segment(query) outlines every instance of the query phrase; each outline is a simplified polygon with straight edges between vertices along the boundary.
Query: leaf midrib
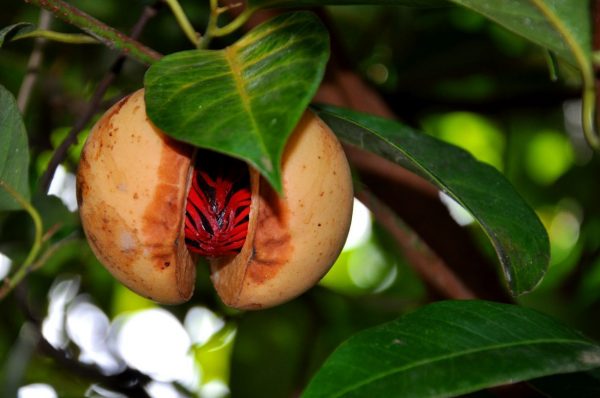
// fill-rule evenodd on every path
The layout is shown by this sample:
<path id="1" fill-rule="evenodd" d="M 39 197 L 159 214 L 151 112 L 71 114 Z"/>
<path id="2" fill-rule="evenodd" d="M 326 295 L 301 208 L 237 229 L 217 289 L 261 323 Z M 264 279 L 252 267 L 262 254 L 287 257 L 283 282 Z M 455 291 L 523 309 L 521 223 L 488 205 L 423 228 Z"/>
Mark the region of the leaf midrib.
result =
<path id="1" fill-rule="evenodd" d="M 256 137 L 262 152 L 268 157 L 268 152 L 264 141 L 260 134 L 257 134 L 260 130 L 258 123 L 254 115 L 250 101 L 250 97 L 246 89 L 242 75 L 242 69 L 237 60 L 237 52 L 235 46 L 231 46 L 224 49 L 224 57 L 231 71 L 231 75 L 239 95 L 240 101 L 251 122 L 251 133 Z M 271 164 L 271 160 L 269 156 L 269 161 Z"/>
<path id="2" fill-rule="evenodd" d="M 583 50 L 577 41 L 572 36 L 571 32 L 553 12 L 544 4 L 542 0 L 529 0 L 547 19 L 555 28 L 560 35 L 561 35 L 567 44 L 576 60 L 579 64 L 583 74 L 588 74 L 591 67 L 587 61 L 586 63 L 586 57 Z"/>
<path id="3" fill-rule="evenodd" d="M 483 347 L 449 354 L 414 362 L 404 366 L 394 368 L 386 372 L 381 373 L 374 377 L 368 378 L 352 385 L 342 390 L 337 394 L 330 397 L 334 398 L 342 397 L 347 393 L 394 374 L 404 372 L 408 370 L 446 360 L 468 355 L 475 353 L 480 353 L 505 348 L 510 348 L 536 344 L 550 344 L 554 343 L 571 344 L 586 346 L 592 345 L 591 343 L 578 340 L 560 339 L 549 339 L 529 340 L 516 343 L 506 343 Z"/>
<path id="4" fill-rule="evenodd" d="M 574 58 L 584 73 L 588 73 L 591 68 L 590 64 L 586 61 L 586 57 L 582 47 L 579 44 L 573 37 L 570 30 L 565 26 L 557 15 L 550 10 L 544 2 L 544 0 L 527 0 L 534 8 L 538 9 L 542 17 L 563 39 Z M 450 0 L 463 7 L 471 9 L 476 12 L 484 15 L 489 19 L 503 26 L 504 26 L 500 19 L 495 18 L 493 14 L 480 12 L 480 9 L 474 8 L 463 3 L 459 0 Z M 524 34 L 520 32 L 517 32 L 520 36 Z M 506 27 L 510 30 L 514 29 Z"/>

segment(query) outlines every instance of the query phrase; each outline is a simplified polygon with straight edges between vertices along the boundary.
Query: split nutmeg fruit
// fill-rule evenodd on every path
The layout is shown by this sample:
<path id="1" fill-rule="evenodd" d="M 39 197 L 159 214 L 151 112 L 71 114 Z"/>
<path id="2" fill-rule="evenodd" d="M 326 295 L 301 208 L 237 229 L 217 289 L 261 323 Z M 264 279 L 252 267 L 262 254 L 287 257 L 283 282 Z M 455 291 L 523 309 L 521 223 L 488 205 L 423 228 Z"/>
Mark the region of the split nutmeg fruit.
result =
<path id="1" fill-rule="evenodd" d="M 335 261 L 346 239 L 351 217 L 353 194 L 349 167 L 341 146 L 329 128 L 309 110 L 305 113 L 287 143 L 282 160 L 283 196 L 279 196 L 255 170 L 238 160 L 204 150 L 195 151 L 192 147 L 167 137 L 146 116 L 143 90 L 139 90 L 110 108 L 94 126 L 83 150 L 77 177 L 80 213 L 86 236 L 96 256 L 116 278 L 135 292 L 158 302 L 173 304 L 186 301 L 191 297 L 195 283 L 195 265 L 198 256 L 206 256 L 210 263 L 212 281 L 223 302 L 231 307 L 252 309 L 270 307 L 296 297 L 317 283 Z"/>

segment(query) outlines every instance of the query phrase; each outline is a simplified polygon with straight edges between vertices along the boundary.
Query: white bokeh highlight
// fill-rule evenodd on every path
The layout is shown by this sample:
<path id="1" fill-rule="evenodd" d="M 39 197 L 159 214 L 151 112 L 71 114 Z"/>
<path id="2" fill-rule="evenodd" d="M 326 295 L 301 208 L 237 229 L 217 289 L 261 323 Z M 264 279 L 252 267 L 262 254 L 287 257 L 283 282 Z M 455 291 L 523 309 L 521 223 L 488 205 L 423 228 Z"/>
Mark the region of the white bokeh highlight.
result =
<path id="1" fill-rule="evenodd" d="M 178 382 L 190 390 L 197 390 L 200 384 L 201 372 L 194 360 L 191 350 L 191 339 L 181 323 L 168 311 L 158 308 L 154 308 L 119 317 L 114 321 L 111 336 L 113 350 L 131 367 L 139 370 L 157 381 L 166 382 Z"/>
<path id="2" fill-rule="evenodd" d="M 75 297 L 79 289 L 80 282 L 79 278 L 71 278 L 56 281 L 51 288 L 48 294 L 49 298 L 48 313 L 42 324 L 42 334 L 47 341 L 54 347 L 58 349 L 63 349 L 68 345 L 69 341 L 65 328 L 66 307 Z"/>
<path id="3" fill-rule="evenodd" d="M 466 226 L 474 222 L 474 219 L 471 214 L 452 198 L 443 192 L 439 191 L 439 197 L 440 201 L 445 205 L 448 210 L 450 215 L 458 225 L 462 226 Z"/>
<path id="4" fill-rule="evenodd" d="M 185 395 L 178 391 L 172 383 L 168 383 L 152 381 L 145 386 L 146 393 L 154 398 L 188 398 L 188 395 Z"/>
<path id="5" fill-rule="evenodd" d="M 204 398 L 224 398 L 230 396 L 230 392 L 229 388 L 226 384 L 222 382 L 217 380 L 213 380 L 201 386 L 200 393 L 199 395 Z"/>
<path id="6" fill-rule="evenodd" d="M 57 349 L 67 349 L 72 343 L 78 347 L 79 361 L 97 366 L 105 375 L 118 374 L 128 367 L 139 370 L 154 380 L 145 388 L 151 397 L 185 397 L 175 385 L 206 398 L 218 398 L 228 396 L 230 392 L 227 384 L 221 381 L 211 381 L 202 385 L 202 370 L 194 355 L 193 346 L 202 346 L 225 327 L 225 321 L 209 309 L 201 306 L 192 307 L 187 313 L 183 323 L 167 310 L 160 308 L 145 309 L 120 315 L 111 322 L 110 318 L 84 294 L 79 294 L 80 282 L 78 277 L 56 279 L 49 292 L 48 316 L 43 321 L 42 332 L 45 339 Z M 122 395 L 93 384 L 85 396 L 118 397 Z M 232 333 L 224 344 L 229 344 L 236 334 Z"/>
<path id="7" fill-rule="evenodd" d="M 68 307 L 66 315 L 66 331 L 69 338 L 79 347 L 80 351 L 79 360 L 84 363 L 97 365 L 104 374 L 115 374 L 124 370 L 125 366 L 124 362 L 115 357 L 109 348 L 107 339 L 108 339 L 110 327 L 110 322 L 106 314 L 99 308 L 95 305 L 87 301 L 86 296 L 78 296 Z"/>
<path id="8" fill-rule="evenodd" d="M 204 307 L 196 306 L 189 310 L 184 320 L 184 327 L 191 339 L 192 344 L 198 345 L 202 345 L 208 342 L 211 337 L 225 326 L 224 320 L 208 309 Z"/>
<path id="9" fill-rule="evenodd" d="M 4 254 L 0 252 L 0 280 L 4 279 L 9 273 L 12 266 L 12 261 L 9 257 Z"/>
<path id="10" fill-rule="evenodd" d="M 17 398 L 58 398 L 58 394 L 53 387 L 47 384 L 39 383 L 32 384 L 26 385 L 19 388 Z"/>
<path id="11" fill-rule="evenodd" d="M 76 196 L 76 178 L 74 174 L 68 172 L 63 165 L 59 165 L 55 172 L 48 191 L 48 195 L 52 195 L 58 197 L 61 201 L 71 212 L 75 212 L 78 208 Z"/>
<path id="12" fill-rule="evenodd" d="M 372 233 L 372 217 L 368 208 L 358 200 L 354 199 L 352 218 L 348 236 L 344 246 L 343 250 L 349 250 L 357 247 L 368 241 Z"/>

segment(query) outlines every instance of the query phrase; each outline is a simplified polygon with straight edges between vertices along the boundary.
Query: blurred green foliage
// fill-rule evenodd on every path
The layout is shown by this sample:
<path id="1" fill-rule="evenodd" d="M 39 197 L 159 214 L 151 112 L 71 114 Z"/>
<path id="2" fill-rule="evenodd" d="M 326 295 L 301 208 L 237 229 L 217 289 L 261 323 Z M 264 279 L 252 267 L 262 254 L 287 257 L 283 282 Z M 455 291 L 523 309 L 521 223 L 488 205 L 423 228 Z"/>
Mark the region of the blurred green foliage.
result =
<path id="1" fill-rule="evenodd" d="M 539 289 L 518 299 L 520 303 L 553 315 L 600 339 L 600 222 L 598 157 L 581 145 L 580 130 L 571 123 L 573 111 L 564 105 L 578 99 L 577 76 L 568 64 L 559 64 L 560 82 L 550 81 L 544 51 L 473 13 L 454 7 L 428 9 L 371 7 L 331 7 L 326 9 L 334 38 L 344 52 L 345 66 L 356 69 L 381 93 L 401 119 L 451 143 L 457 144 L 502 171 L 541 218 L 550 234 L 553 260 L 547 277 Z M 211 289 L 207 269 L 200 269 L 196 295 L 191 303 L 169 309 L 182 321 L 187 310 L 197 304 L 206 305 L 235 324 L 237 329 L 231 358 L 230 390 L 233 397 L 283 397 L 297 394 L 332 350 L 355 332 L 392 319 L 432 299 L 387 235 L 375 226 L 376 239 L 360 252 L 343 254 L 340 266 L 322 284 L 285 306 L 258 312 L 241 313 L 224 308 Z M 40 196 L 37 184 L 51 153 L 74 122 L 117 54 L 99 45 L 75 46 L 47 43 L 44 62 L 25 117 L 32 154 L 32 188 L 45 225 L 59 227 L 51 241 L 72 237 L 41 269 L 30 275 L 23 287 L 0 303 L 0 383 L 7 392 L 12 387 L 42 381 L 53 385 L 61 397 L 82 396 L 92 380 L 35 351 L 36 340 L 28 330 L 28 317 L 44 317 L 48 310 L 48 291 L 58 276 L 78 275 L 81 292 L 112 317 L 121 313 L 155 306 L 120 287 L 96 259 L 84 240 L 76 213 L 69 213 L 57 198 Z M 105 0 L 72 0 L 72 4 L 127 33 L 148 1 L 129 1 Z M 22 213 L 0 213 L 0 250 L 18 264 L 28 252 L 33 232 L 29 219 Z M 165 54 L 189 48 L 188 41 L 165 9 L 148 26 L 140 41 Z M 14 94 L 18 92 L 32 47 L 32 41 L 19 41 L 0 48 L 0 83 Z M 106 96 L 105 107 L 119 97 L 142 86 L 144 67 L 130 60 Z M 39 9 L 15 0 L 4 1 L 0 27 L 23 21 L 37 23 Z M 346 279 L 353 262 L 366 262 L 377 258 L 381 267 L 369 286 L 354 286 Z M 198 30 L 206 24 L 208 2 L 185 0 L 180 2 Z M 70 152 L 65 166 L 73 172 L 85 134 Z M 385 289 L 376 289 L 392 267 L 396 267 L 396 279 Z M 74 28 L 54 20 L 53 29 L 74 33 Z M 469 226 L 474 241 L 483 242 L 481 230 Z M 36 314 L 24 313 L 23 300 L 30 302 Z M 76 359 L 77 347 L 68 346 Z M 487 253 L 487 245 L 480 243 L 482 253 Z M 230 39 L 214 42 L 218 47 Z"/>

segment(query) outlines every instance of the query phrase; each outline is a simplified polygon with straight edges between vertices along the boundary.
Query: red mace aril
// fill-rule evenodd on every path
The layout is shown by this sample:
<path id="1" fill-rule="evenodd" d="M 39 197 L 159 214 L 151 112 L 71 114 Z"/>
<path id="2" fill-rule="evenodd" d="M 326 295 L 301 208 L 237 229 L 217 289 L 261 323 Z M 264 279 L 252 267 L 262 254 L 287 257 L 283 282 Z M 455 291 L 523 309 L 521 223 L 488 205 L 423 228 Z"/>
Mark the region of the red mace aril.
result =
<path id="1" fill-rule="evenodd" d="M 208 151 L 199 151 L 193 172 L 191 187 L 187 197 L 185 227 L 185 241 L 189 250 L 199 255 L 207 257 L 216 257 L 234 255 L 240 252 L 247 235 L 251 200 L 250 179 L 247 165 L 239 160 Z"/>
<path id="2" fill-rule="evenodd" d="M 211 279 L 220 298 L 231 307 L 247 309 L 267 308 L 292 299 L 316 284 L 337 258 L 346 239 L 352 211 L 353 193 L 349 167 L 340 144 L 326 125 L 311 112 L 305 112 L 286 144 L 281 163 L 283 194 L 279 196 L 255 169 L 238 160 L 204 150 L 197 150 L 195 157 L 193 148 L 168 137 L 149 121 L 145 111 L 144 90 L 139 90 L 116 104 L 103 115 L 93 128 L 83 150 L 77 177 L 80 212 L 83 227 L 91 247 L 100 261 L 118 280 L 137 293 L 161 303 L 176 304 L 190 299 L 195 285 L 195 268 L 198 256 L 207 256 L 211 269 Z"/>

